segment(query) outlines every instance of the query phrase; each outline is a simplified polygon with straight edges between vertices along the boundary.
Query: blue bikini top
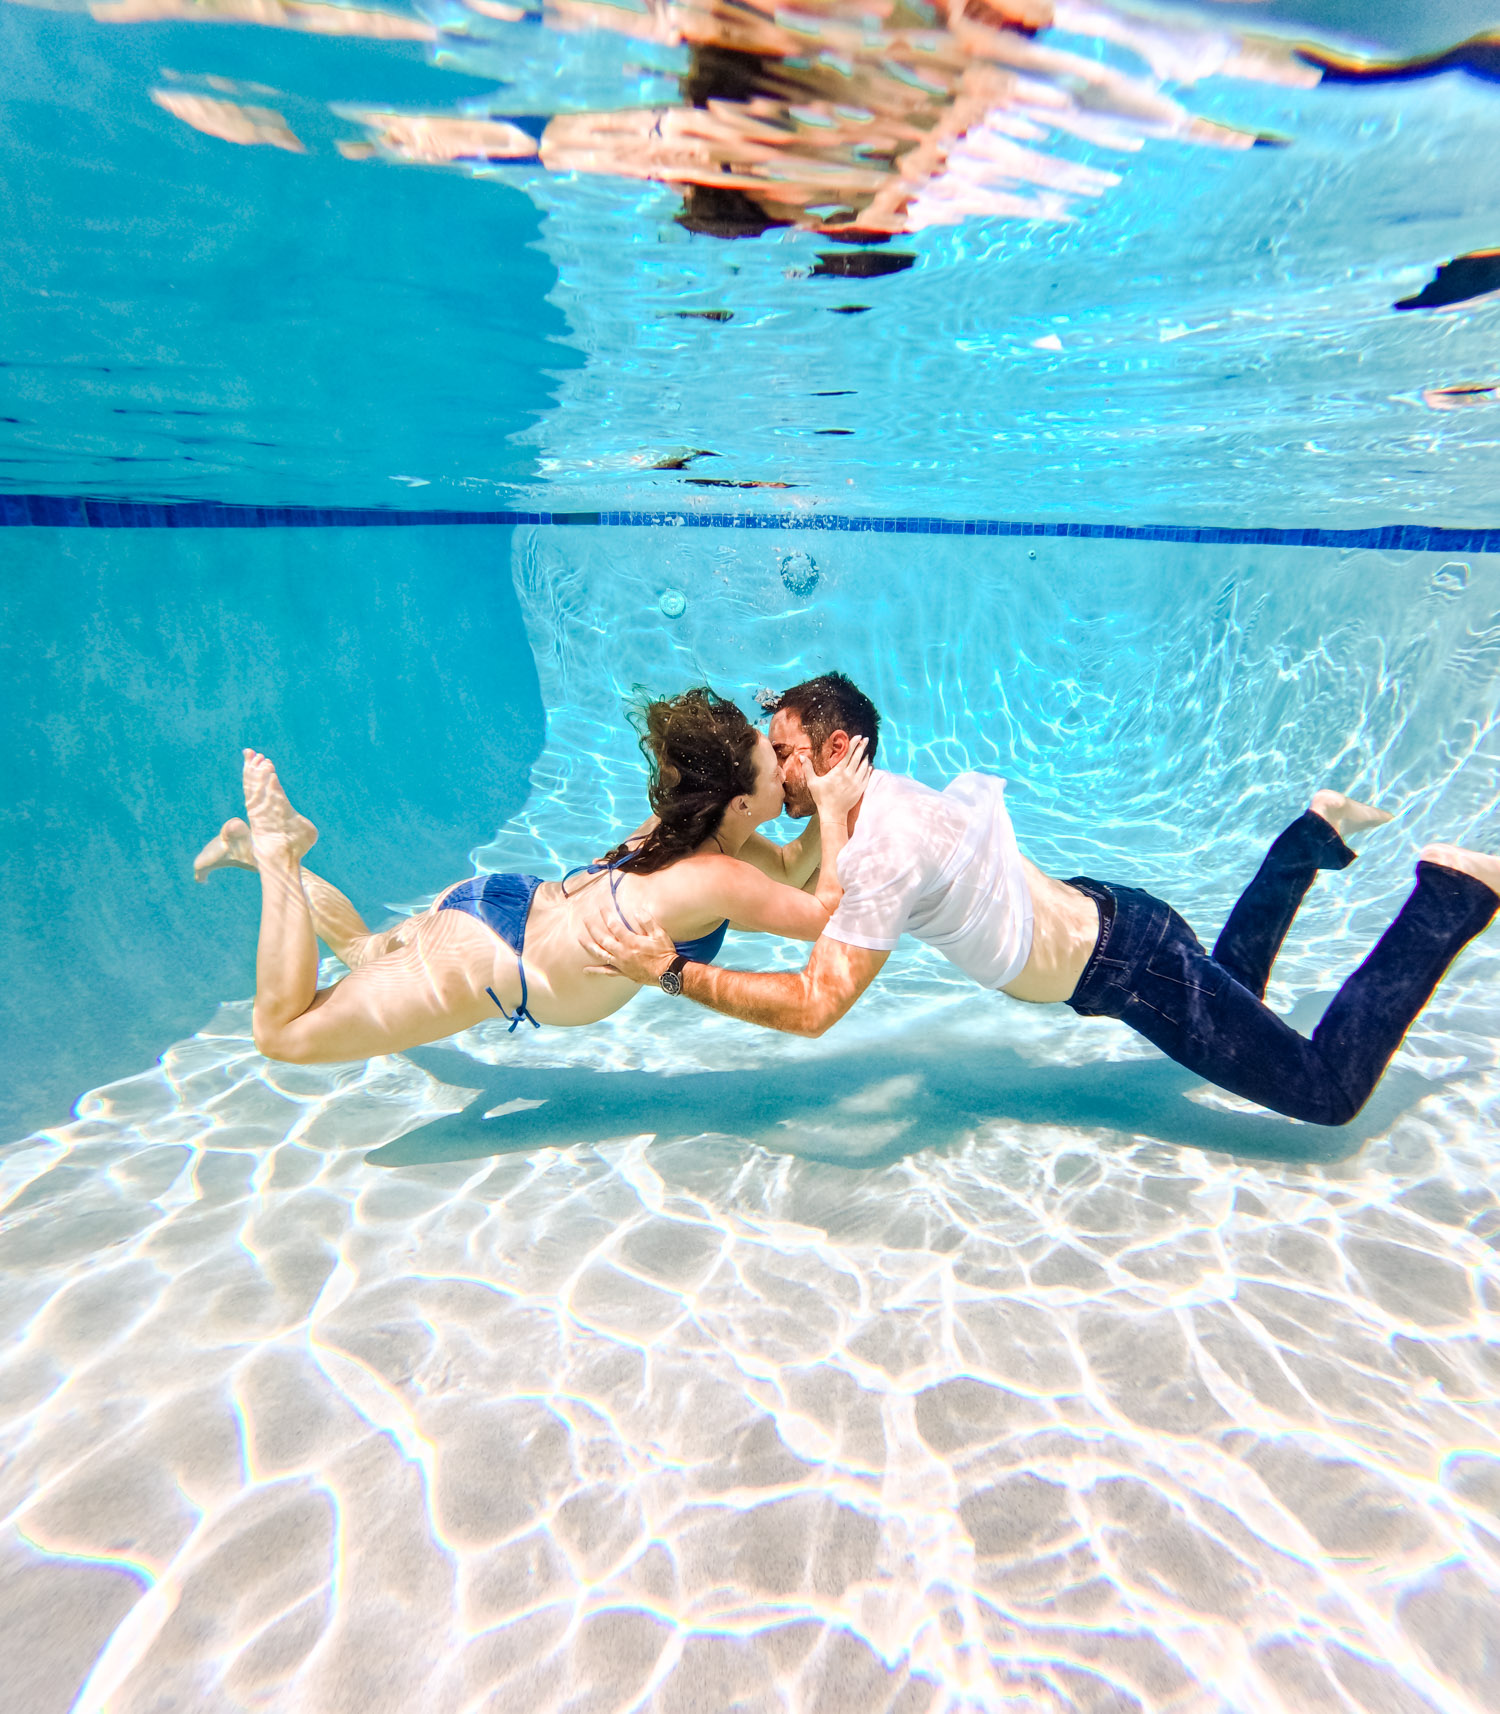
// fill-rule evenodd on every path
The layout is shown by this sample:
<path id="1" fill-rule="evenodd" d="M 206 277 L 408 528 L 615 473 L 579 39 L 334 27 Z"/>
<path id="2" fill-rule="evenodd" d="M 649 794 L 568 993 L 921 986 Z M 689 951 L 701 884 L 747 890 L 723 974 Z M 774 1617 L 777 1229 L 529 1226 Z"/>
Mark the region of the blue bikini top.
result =
<path id="1" fill-rule="evenodd" d="M 701 937 L 684 942 L 674 942 L 677 953 L 690 961 L 712 963 L 722 949 L 729 923 L 727 918 L 714 929 Z M 628 851 L 613 863 L 596 862 L 570 870 L 563 878 L 564 889 L 567 880 L 580 873 L 595 874 L 608 871 L 611 894 L 617 912 L 627 928 L 634 932 L 634 928 L 618 904 L 618 888 L 619 872 L 637 853 Z"/>

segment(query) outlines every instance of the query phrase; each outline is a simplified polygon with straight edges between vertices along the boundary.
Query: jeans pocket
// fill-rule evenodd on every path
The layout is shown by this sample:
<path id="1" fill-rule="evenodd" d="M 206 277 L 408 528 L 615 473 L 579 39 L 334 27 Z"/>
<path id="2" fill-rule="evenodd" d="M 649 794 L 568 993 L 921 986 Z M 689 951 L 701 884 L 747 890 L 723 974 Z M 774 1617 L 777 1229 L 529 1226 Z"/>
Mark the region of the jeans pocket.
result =
<path id="1" fill-rule="evenodd" d="M 1213 1004 L 1229 980 L 1228 972 L 1208 955 L 1186 924 L 1174 915 L 1167 923 L 1159 943 L 1146 962 L 1142 980 L 1137 984 L 1137 998 L 1172 1023 L 1196 1036 L 1213 1032 L 1210 1016 Z"/>
<path id="2" fill-rule="evenodd" d="M 1092 962 L 1067 1003 L 1080 1016 L 1118 1018 L 1130 997 L 1121 961 L 1113 960 Z"/>

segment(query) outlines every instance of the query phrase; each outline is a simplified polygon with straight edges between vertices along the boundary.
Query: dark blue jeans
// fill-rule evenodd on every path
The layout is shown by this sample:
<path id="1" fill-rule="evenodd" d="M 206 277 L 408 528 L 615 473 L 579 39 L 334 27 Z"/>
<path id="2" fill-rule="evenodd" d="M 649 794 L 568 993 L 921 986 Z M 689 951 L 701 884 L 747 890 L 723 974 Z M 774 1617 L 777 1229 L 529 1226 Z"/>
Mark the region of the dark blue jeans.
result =
<path id="1" fill-rule="evenodd" d="M 1393 923 L 1358 969 L 1346 980 L 1309 1039 L 1265 1006 L 1263 996 L 1274 959 L 1317 869 L 1344 869 L 1355 856 L 1328 822 L 1308 810 L 1280 835 L 1236 905 L 1210 956 L 1181 916 L 1149 892 L 1077 878 L 1069 883 L 1098 901 L 1102 925 L 1098 943 L 1068 1004 L 1081 1015 L 1118 1017 L 1195 1075 L 1271 1110 L 1311 1123 L 1334 1126 L 1350 1122 L 1370 1095 L 1407 1030 L 1462 947 L 1488 924 L 1500 905 L 1500 895 L 1465 873 L 1419 861 L 1416 886 Z"/>

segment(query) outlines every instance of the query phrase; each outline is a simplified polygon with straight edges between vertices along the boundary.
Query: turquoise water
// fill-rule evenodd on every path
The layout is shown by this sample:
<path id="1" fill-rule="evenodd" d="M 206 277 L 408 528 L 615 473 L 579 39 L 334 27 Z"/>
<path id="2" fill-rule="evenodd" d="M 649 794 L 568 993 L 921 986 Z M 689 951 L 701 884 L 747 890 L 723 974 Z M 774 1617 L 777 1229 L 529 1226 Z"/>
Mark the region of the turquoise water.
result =
<path id="1" fill-rule="evenodd" d="M 231 938 L 223 1005 L 1 1158 L 8 1540 L 0 1589 L 15 1621 L 47 1628 L 9 1670 L 27 1709 L 567 1707 L 1302 1708 L 1311 1683 L 1330 1706 L 1482 1708 L 1491 1692 L 1496 1472 L 1495 950 L 1472 948 L 1412 1033 L 1374 1101 L 1349 1132 L 1317 1132 L 1216 1097 L 1113 1024 L 1004 1004 L 916 950 L 895 957 L 876 990 L 818 1042 L 771 1037 L 646 996 L 596 1028 L 516 1038 L 493 1027 L 369 1066 L 279 1067 L 248 1036 L 253 882 L 223 875 L 200 898 L 185 871 L 189 807 L 213 822 L 233 782 L 227 729 L 175 747 L 203 783 L 188 806 L 141 961 L 199 947 L 191 913 Z M 1483 559 L 1145 545 L 925 543 L 919 589 L 908 543 L 842 535 L 801 537 L 821 574 L 814 598 L 791 598 L 780 556 L 795 541 L 763 532 L 520 530 L 464 533 L 508 573 L 548 720 L 529 798 L 478 862 L 536 862 L 594 848 L 640 786 L 619 697 L 636 676 L 677 683 L 703 674 L 746 698 L 762 683 L 840 660 L 890 713 L 890 763 L 929 779 L 974 764 L 1005 771 L 1020 837 L 1044 862 L 1144 880 L 1179 902 L 1206 934 L 1291 805 L 1322 777 L 1367 789 L 1399 811 L 1359 864 L 1309 901 L 1271 997 L 1306 1027 L 1408 884 L 1413 848 L 1436 832 L 1484 841 L 1494 821 L 1495 637 Z M 311 749 L 291 776 L 315 811 L 328 783 L 320 856 L 336 879 L 407 839 Z M 453 532 L 401 534 L 408 576 L 440 579 Z M 218 550 L 264 589 L 266 549 L 299 533 L 260 532 Z M 367 628 L 347 645 L 388 666 L 390 637 Z M 223 539 L 184 532 L 179 558 Z M 736 961 L 783 957 L 740 941 Z"/>
<path id="2" fill-rule="evenodd" d="M 968 767 L 1003 773 L 1021 845 L 1044 867 L 1149 886 L 1212 935 L 1272 835 L 1326 782 L 1395 810 L 1347 874 L 1320 878 L 1276 968 L 1269 999 L 1304 1030 L 1392 916 L 1424 841 L 1496 844 L 1500 636 L 1493 554 L 723 528 L 4 529 L 5 1142 L 0 1157 L 0 1674 L 6 1710 L 641 1710 L 1413 1711 L 1493 1709 L 1500 1644 L 1500 1212 L 1494 1163 L 1500 1044 L 1494 936 L 1466 951 L 1354 1126 L 1332 1133 L 1259 1112 L 1184 1075 L 1119 1025 L 1001 1001 L 913 944 L 826 1038 L 783 1039 L 645 994 L 601 1026 L 509 1036 L 501 1024 L 362 1066 L 280 1067 L 250 1042 L 255 884 L 234 872 L 193 887 L 191 854 L 234 805 L 238 745 L 267 747 L 322 832 L 318 859 L 372 917 L 415 908 L 471 866 L 560 871 L 637 819 L 644 776 L 621 706 L 634 689 L 709 681 L 738 699 L 837 666 L 883 708 L 882 761 L 937 785 Z M 0 5 L 2 494 L 415 508 L 725 510 L 1259 526 L 1494 526 L 1493 406 L 1434 409 L 1424 391 L 1492 378 L 1494 303 L 1395 315 L 1443 260 L 1491 244 L 1497 88 L 1466 78 L 1358 90 L 1155 77 L 1158 94 L 1292 146 L 1217 152 L 1153 134 L 1130 150 L 1052 136 L 1047 150 L 1120 181 L 1074 201 L 1072 222 L 977 217 L 892 238 L 914 265 L 885 277 L 814 276 L 816 233 L 720 242 L 677 225 L 678 191 L 596 175 L 346 158 L 362 109 L 512 115 L 662 98 L 677 52 L 432 8 L 432 41 L 352 39 Z M 1285 5 L 1152 13 L 1199 46 L 1227 29 L 1274 28 L 1391 54 L 1434 49 L 1493 21 L 1478 10 Z M 307 152 L 210 136 L 151 100 L 153 88 L 274 110 Z M 1150 83 L 1140 57 L 1076 31 L 1064 46 Z M 793 965 L 796 949 L 731 936 L 731 963 Z"/>

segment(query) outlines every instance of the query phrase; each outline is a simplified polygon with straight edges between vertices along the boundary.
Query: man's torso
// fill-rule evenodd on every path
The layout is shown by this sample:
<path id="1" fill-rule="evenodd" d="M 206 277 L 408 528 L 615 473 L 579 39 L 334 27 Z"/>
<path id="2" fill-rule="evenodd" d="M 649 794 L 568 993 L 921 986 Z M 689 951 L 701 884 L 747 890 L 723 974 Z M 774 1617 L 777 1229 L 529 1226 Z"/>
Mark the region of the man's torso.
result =
<path id="1" fill-rule="evenodd" d="M 965 773 L 941 792 L 877 769 L 861 805 L 853 835 L 837 863 L 845 897 L 825 931 L 830 938 L 877 950 L 891 950 L 904 932 L 927 942 L 985 987 L 1001 987 L 1020 974 L 1030 953 L 1032 933 L 1031 893 L 1003 799 L 1004 781 L 995 776 Z"/>

